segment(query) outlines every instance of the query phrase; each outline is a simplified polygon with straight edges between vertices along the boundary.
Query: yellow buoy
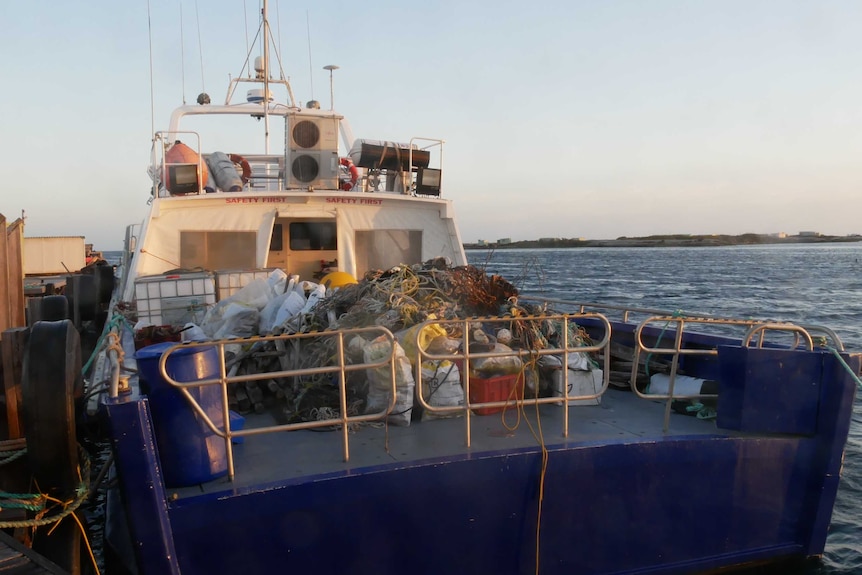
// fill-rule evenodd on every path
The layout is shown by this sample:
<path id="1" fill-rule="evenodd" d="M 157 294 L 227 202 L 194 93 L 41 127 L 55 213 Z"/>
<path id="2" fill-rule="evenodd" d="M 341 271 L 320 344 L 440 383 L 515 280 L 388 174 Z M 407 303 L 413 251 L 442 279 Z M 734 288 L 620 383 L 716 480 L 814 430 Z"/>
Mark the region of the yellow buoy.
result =
<path id="1" fill-rule="evenodd" d="M 358 283 L 355 277 L 346 272 L 336 271 L 337 272 L 332 272 L 326 275 L 322 278 L 320 283 L 329 288 L 340 288 L 346 285 L 354 284 Z"/>

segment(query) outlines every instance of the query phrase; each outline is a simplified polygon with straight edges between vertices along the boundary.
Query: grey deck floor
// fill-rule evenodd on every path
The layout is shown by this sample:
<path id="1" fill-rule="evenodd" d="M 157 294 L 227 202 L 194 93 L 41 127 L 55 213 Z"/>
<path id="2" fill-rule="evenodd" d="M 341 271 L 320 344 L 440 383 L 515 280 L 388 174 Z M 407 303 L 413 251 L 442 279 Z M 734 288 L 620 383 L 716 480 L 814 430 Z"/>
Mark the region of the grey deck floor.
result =
<path id="1" fill-rule="evenodd" d="M 538 432 L 540 423 L 545 445 L 549 448 L 607 441 L 621 441 L 684 435 L 734 435 L 716 428 L 715 422 L 672 413 L 668 433 L 663 435 L 664 403 L 642 399 L 630 392 L 608 389 L 599 406 L 569 406 L 569 434 L 563 438 L 563 408 L 559 405 L 540 405 L 537 416 L 535 405 L 524 405 L 520 420 L 514 406 L 501 413 L 470 417 L 471 446 L 466 445 L 466 420 L 465 416 L 416 422 L 407 427 L 364 425 L 349 434 L 350 461 L 344 462 L 341 431 L 294 431 L 248 436 L 242 444 L 234 445 L 235 477 L 232 484 L 226 477 L 203 485 L 175 490 L 180 497 L 198 495 L 204 492 L 217 492 L 288 480 L 304 476 L 345 471 L 373 466 L 463 455 L 476 456 L 489 451 L 539 448 Z M 247 418 L 246 428 L 274 425 L 272 417 L 265 414 Z"/>

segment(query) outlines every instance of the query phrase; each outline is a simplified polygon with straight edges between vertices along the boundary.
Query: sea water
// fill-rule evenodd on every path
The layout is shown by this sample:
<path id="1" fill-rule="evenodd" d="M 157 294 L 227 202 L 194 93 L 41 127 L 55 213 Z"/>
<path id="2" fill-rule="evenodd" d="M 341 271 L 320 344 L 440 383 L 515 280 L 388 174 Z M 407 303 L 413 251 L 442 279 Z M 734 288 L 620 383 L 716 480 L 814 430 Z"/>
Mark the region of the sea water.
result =
<path id="1" fill-rule="evenodd" d="M 672 248 L 582 248 L 538 250 L 472 250 L 467 252 L 468 262 L 491 273 L 498 273 L 510 281 L 524 294 L 583 302 L 594 302 L 683 312 L 688 315 L 707 315 L 743 318 L 763 318 L 826 326 L 837 332 L 848 351 L 862 351 L 862 243 L 827 244 Z M 857 395 L 840 485 L 824 556 L 821 561 L 807 564 L 791 572 L 785 567 L 778 571 L 750 571 L 773 575 L 862 574 L 862 394 L 861 390 Z"/>

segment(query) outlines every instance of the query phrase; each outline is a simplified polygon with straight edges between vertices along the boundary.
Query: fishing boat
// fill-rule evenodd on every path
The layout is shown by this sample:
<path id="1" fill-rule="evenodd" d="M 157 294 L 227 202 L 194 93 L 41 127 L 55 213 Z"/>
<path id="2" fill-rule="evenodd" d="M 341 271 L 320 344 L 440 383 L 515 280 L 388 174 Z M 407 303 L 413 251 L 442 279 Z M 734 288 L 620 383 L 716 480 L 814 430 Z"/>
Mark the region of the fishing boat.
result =
<path id="1" fill-rule="evenodd" d="M 154 135 L 149 213 L 142 224 L 128 228 L 124 261 L 101 348 L 88 379 L 93 412 L 106 417 L 116 481 L 108 494 L 105 551 L 115 572 L 194 574 L 220 572 L 596 574 L 705 572 L 817 556 L 824 551 L 860 369 L 860 354 L 845 352 L 839 337 L 826 327 L 744 318 L 695 317 L 649 309 L 595 303 L 527 300 L 502 279 L 468 267 L 451 201 L 444 191 L 443 139 L 407 137 L 401 142 L 354 137 L 344 117 L 313 102 L 297 106 L 287 79 L 272 76 L 269 41 L 264 39 L 262 56 L 232 81 L 224 104 L 213 104 L 207 94 L 173 112 L 168 127 Z M 246 150 L 225 119 L 251 125 L 263 131 L 263 151 Z M 485 306 L 450 303 L 454 293 L 489 296 Z M 272 319 L 260 333 L 243 332 L 250 314 L 258 328 L 263 315 Z M 254 86 L 239 104 L 232 99 L 243 82 Z M 431 313 L 419 313 L 423 301 L 445 302 Z M 269 38 L 264 1 L 260 37 Z M 286 103 L 277 101 L 273 89 L 285 89 Z M 272 152 L 269 138 L 284 145 Z"/>

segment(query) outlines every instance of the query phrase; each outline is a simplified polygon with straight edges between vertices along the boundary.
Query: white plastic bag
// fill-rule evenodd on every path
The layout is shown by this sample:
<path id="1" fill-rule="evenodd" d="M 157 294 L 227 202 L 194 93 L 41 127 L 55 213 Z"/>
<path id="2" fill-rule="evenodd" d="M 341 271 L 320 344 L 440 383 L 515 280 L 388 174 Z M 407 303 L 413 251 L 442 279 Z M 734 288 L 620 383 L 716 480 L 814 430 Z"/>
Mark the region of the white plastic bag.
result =
<path id="1" fill-rule="evenodd" d="M 195 324 L 190 322 L 185 325 L 181 333 L 181 338 L 183 342 L 192 341 L 200 341 L 207 340 L 208 338 L 205 332 L 200 327 Z"/>
<path id="2" fill-rule="evenodd" d="M 248 306 L 254 307 L 258 310 L 262 310 L 265 306 L 275 295 L 267 279 L 261 278 L 256 278 L 240 289 L 224 301 L 230 300 L 230 301 L 244 304 Z"/>
<path id="3" fill-rule="evenodd" d="M 571 368 L 567 370 L 568 374 L 568 396 L 579 396 L 592 395 L 600 392 L 603 385 L 603 373 L 602 369 L 581 370 Z M 565 396 L 564 390 L 563 369 L 553 371 L 553 394 L 556 398 Z M 570 399 L 568 403 L 570 406 L 577 405 L 599 405 L 601 402 L 601 396 L 591 399 Z"/>
<path id="4" fill-rule="evenodd" d="M 282 327 L 301 312 L 306 302 L 305 298 L 294 291 L 288 293 L 285 299 L 277 310 L 272 324 L 272 328 Z M 293 327 L 293 331 L 298 330 L 298 325 Z"/>
<path id="5" fill-rule="evenodd" d="M 288 282 L 288 276 L 282 269 L 276 268 L 267 276 L 267 281 L 274 296 L 282 295 L 286 291 L 285 287 Z"/>
<path id="6" fill-rule="evenodd" d="M 461 378 L 459 368 L 455 363 L 445 360 L 438 361 L 434 360 L 428 360 L 422 363 L 422 397 L 430 407 L 464 407 L 464 391 L 461 385 Z M 434 413 L 426 409 L 422 416 L 423 421 L 433 419 L 460 416 L 461 412 L 445 413 Z"/>
<path id="7" fill-rule="evenodd" d="M 258 310 L 254 307 L 238 303 L 230 303 L 225 308 L 222 315 L 222 321 L 218 328 L 213 335 L 214 339 L 228 338 L 233 337 L 250 337 L 256 335 L 259 321 L 260 314 Z"/>
<path id="8" fill-rule="evenodd" d="M 496 357 L 479 358 L 471 361 L 470 366 L 471 371 L 470 373 L 471 377 L 488 378 L 504 375 L 512 375 L 520 373 L 523 365 L 523 363 L 518 355 L 501 355 Z M 501 343 L 497 342 L 491 352 L 496 353 L 514 352 L 511 348 Z"/>
<path id="9" fill-rule="evenodd" d="M 289 293 L 283 293 L 271 299 L 261 311 L 258 329 L 259 334 L 264 335 L 269 334 L 274 326 L 277 313 L 281 307 L 291 294 Z"/>
<path id="10" fill-rule="evenodd" d="M 314 284 L 315 286 L 310 292 L 303 308 L 302 309 L 302 313 L 308 313 L 313 310 L 320 300 L 322 300 L 325 296 L 326 288 L 321 284 Z"/>
<path id="11" fill-rule="evenodd" d="M 388 421 L 394 425 L 403 426 L 409 426 L 411 421 L 415 383 L 410 363 L 401 347 L 396 340 L 395 345 L 395 383 L 396 391 L 395 404 L 393 409 L 388 417 Z M 365 413 L 369 414 L 385 411 L 389 405 L 391 394 L 391 367 L 387 364 L 376 368 L 370 368 L 366 370 L 369 384 L 368 394 Z M 367 345 L 363 351 L 363 360 L 367 363 L 372 363 L 384 360 L 390 356 L 392 345 L 386 336 L 380 336 Z"/>

